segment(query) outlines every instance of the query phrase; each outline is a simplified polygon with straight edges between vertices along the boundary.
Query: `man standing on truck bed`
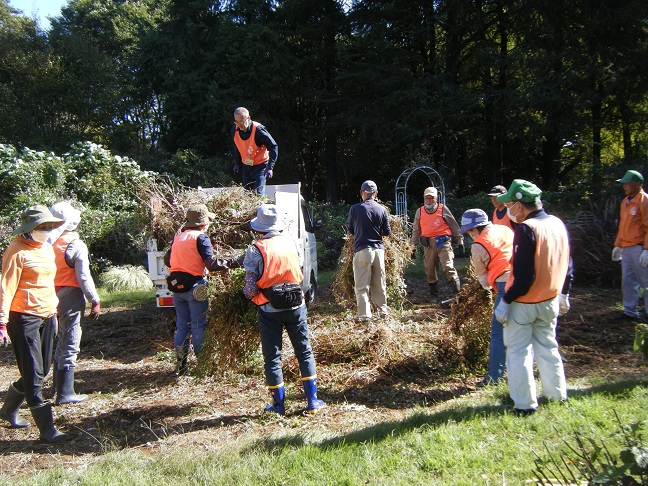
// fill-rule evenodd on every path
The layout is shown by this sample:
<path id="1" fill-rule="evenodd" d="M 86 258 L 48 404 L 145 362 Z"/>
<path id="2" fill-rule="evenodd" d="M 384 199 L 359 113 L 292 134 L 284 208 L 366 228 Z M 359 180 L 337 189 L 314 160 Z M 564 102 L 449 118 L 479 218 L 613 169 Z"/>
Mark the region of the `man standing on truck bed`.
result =
<path id="1" fill-rule="evenodd" d="M 239 106 L 234 112 L 234 124 L 231 130 L 231 137 L 233 148 L 234 165 L 233 170 L 235 174 L 241 173 L 243 186 L 247 189 L 256 190 L 259 195 L 264 195 L 265 191 L 266 179 L 273 178 L 273 171 L 278 155 L 278 145 L 264 126 L 257 122 L 252 122 L 248 109 Z"/>

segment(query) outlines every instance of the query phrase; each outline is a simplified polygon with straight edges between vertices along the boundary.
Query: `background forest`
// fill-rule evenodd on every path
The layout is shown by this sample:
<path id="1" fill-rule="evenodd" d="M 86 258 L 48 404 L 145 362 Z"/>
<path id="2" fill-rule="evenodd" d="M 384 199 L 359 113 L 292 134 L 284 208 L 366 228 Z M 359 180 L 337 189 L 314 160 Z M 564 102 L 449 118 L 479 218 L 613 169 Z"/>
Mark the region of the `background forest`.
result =
<path id="1" fill-rule="evenodd" d="M 0 143 L 62 154 L 78 141 L 90 141 L 137 162 L 142 169 L 176 175 L 184 184 L 210 186 L 232 183 L 229 134 L 233 109 L 241 104 L 251 110 L 252 118 L 265 124 L 280 146 L 274 182 L 302 182 L 308 199 L 331 202 L 356 200 L 359 184 L 368 177 L 377 181 L 383 201 L 392 199 L 395 180 L 407 166 L 427 164 L 440 172 L 449 194 L 460 197 L 483 192 L 498 182 L 506 184 L 519 177 L 533 180 L 546 191 L 573 191 L 585 198 L 619 192 L 611 183 L 627 168 L 646 169 L 648 138 L 648 3 L 643 0 L 568 0 L 561 2 L 514 0 L 228 0 L 71 0 L 45 32 L 38 23 L 0 0 Z"/>

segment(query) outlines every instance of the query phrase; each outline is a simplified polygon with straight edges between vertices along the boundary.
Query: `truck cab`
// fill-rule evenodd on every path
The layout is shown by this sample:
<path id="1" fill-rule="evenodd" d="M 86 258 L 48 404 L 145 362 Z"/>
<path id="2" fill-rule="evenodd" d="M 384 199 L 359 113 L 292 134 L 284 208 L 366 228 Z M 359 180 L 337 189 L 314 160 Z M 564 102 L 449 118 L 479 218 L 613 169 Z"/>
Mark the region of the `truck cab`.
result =
<path id="1" fill-rule="evenodd" d="M 321 226 L 321 222 L 312 220 L 307 204 L 300 192 L 300 183 L 294 184 L 272 185 L 266 185 L 266 195 L 278 208 L 287 226 L 287 231 L 296 241 L 299 251 L 299 259 L 304 279 L 301 284 L 305 297 L 306 304 L 310 305 L 314 300 L 317 292 L 317 276 L 318 272 L 316 239 L 314 234 Z M 156 287 L 156 303 L 158 307 L 174 307 L 172 293 L 167 287 L 166 278 L 168 270 L 163 261 L 165 252 L 158 251 L 157 243 L 153 238 L 147 241 L 147 252 L 149 276 Z M 214 194 L 229 188 L 199 188 L 207 194 Z"/>

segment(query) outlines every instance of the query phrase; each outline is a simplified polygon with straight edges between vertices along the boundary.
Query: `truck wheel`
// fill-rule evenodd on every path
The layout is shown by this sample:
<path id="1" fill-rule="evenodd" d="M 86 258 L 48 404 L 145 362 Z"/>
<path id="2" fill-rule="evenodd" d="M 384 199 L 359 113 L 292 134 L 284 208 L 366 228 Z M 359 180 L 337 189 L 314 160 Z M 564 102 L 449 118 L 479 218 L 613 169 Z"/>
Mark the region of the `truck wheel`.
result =
<path id="1" fill-rule="evenodd" d="M 311 272 L 310 283 L 310 287 L 305 296 L 306 305 L 309 306 L 314 302 L 316 294 L 317 288 L 317 282 L 313 272 L 312 274 Z"/>

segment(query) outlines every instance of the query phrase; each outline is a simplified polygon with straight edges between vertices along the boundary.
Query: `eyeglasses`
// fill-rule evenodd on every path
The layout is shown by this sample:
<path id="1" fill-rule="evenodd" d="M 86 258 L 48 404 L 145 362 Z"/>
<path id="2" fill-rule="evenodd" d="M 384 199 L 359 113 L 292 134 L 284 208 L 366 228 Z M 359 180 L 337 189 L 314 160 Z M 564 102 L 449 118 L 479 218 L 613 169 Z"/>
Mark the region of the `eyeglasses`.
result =
<path id="1" fill-rule="evenodd" d="M 249 118 L 250 117 L 247 117 L 240 120 L 236 120 L 235 118 L 234 123 L 237 125 L 242 125 L 240 126 L 246 125 Z"/>

